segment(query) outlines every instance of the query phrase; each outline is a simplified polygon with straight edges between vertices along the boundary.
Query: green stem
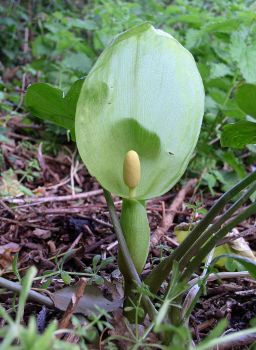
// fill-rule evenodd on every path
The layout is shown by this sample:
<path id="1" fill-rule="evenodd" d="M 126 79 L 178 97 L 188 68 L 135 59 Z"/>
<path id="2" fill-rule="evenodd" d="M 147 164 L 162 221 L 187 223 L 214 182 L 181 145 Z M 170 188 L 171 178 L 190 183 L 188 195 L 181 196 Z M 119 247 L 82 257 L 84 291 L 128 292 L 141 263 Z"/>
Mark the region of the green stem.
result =
<path id="1" fill-rule="evenodd" d="M 129 188 L 129 198 L 131 198 L 131 199 L 136 197 L 136 188 Z"/>
<path id="2" fill-rule="evenodd" d="M 241 191 L 249 185 L 256 180 L 256 171 L 242 180 L 228 191 L 220 197 L 220 198 L 215 204 L 209 211 L 207 215 L 201 221 L 190 233 L 188 237 L 179 245 L 172 254 L 157 265 L 146 278 L 145 282 L 150 288 L 153 293 L 156 293 L 159 289 L 164 280 L 167 278 L 172 268 L 173 263 L 175 260 L 178 261 L 182 258 L 193 244 L 202 234 L 228 202 Z"/>
<path id="3" fill-rule="evenodd" d="M 111 195 L 108 191 L 104 189 L 104 195 L 109 209 L 110 215 L 115 232 L 117 236 L 118 243 L 124 259 L 124 263 L 126 264 L 126 268 L 128 277 L 138 285 L 141 285 L 142 283 L 133 262 L 130 255 L 124 236 L 121 227 L 119 220 L 116 213 L 114 204 Z M 153 304 L 148 296 L 142 296 L 142 303 L 149 315 L 152 320 L 156 317 L 157 312 Z"/>
<path id="4" fill-rule="evenodd" d="M 182 280 L 187 280 L 191 277 L 195 270 L 199 268 L 202 262 L 207 255 L 216 245 L 217 241 L 221 239 L 233 228 L 241 222 L 245 220 L 252 215 L 256 213 L 256 203 L 251 204 L 251 205 L 235 218 L 232 220 L 225 226 L 214 234 L 204 246 L 198 251 L 196 256 L 194 258 L 188 265 L 185 271 L 182 275 Z"/>

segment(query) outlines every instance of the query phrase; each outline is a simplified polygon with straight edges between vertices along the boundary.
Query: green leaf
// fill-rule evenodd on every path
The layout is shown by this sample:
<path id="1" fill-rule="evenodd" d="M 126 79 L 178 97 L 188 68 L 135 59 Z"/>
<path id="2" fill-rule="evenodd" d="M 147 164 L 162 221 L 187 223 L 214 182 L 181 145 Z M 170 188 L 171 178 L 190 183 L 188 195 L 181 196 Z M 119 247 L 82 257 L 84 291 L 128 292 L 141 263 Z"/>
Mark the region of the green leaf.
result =
<path id="1" fill-rule="evenodd" d="M 242 162 L 236 157 L 233 151 L 230 150 L 226 152 L 218 152 L 218 154 L 222 160 L 232 167 L 240 178 L 242 178 L 246 176 L 246 174 L 247 174 Z"/>
<path id="2" fill-rule="evenodd" d="M 211 77 L 211 79 L 223 77 L 227 75 L 232 75 L 232 73 L 229 67 L 223 63 L 215 63 L 211 64 L 210 79 Z"/>
<path id="3" fill-rule="evenodd" d="M 250 259 L 239 255 L 231 254 L 224 254 L 217 257 L 212 261 L 211 265 L 212 265 L 213 267 L 217 260 L 221 259 L 225 257 L 228 258 L 233 259 L 238 262 L 250 273 L 252 277 L 256 278 L 256 262 Z"/>
<path id="4" fill-rule="evenodd" d="M 29 292 L 31 288 L 33 282 L 33 278 L 36 276 L 37 270 L 33 265 L 32 267 L 30 267 L 26 274 L 24 278 L 22 278 L 22 287 L 19 299 L 18 308 L 16 316 L 16 322 L 18 325 L 21 321 L 23 317 L 25 306 L 26 300 Z"/>
<path id="5" fill-rule="evenodd" d="M 250 144 L 255 144 L 256 142 L 256 123 L 247 121 L 239 121 L 239 122 L 232 124 L 231 124 L 224 126 L 223 131 L 221 137 L 221 145 L 224 147 L 243 148 L 245 145 Z"/>
<path id="6" fill-rule="evenodd" d="M 65 271 L 62 271 L 61 273 L 61 277 L 63 281 L 66 285 L 69 285 L 71 282 L 71 278 L 69 274 Z"/>
<path id="7" fill-rule="evenodd" d="M 219 32 L 224 33 L 228 33 L 233 32 L 236 28 L 237 30 L 237 18 L 233 18 L 227 19 L 224 17 L 221 18 L 217 17 L 208 22 L 206 20 L 206 24 L 203 29 L 205 32 L 209 32 L 209 33 L 213 32 L 214 33 Z"/>
<path id="8" fill-rule="evenodd" d="M 243 53 L 239 62 L 238 61 L 238 65 L 245 80 L 250 83 L 255 83 L 256 81 L 256 71 L 255 67 L 256 57 L 256 46 L 254 47 L 247 47 Z"/>
<path id="9" fill-rule="evenodd" d="M 91 59 L 85 54 L 81 52 L 79 53 L 73 53 L 65 57 L 65 58 L 62 62 L 63 65 L 64 63 L 64 66 L 74 71 L 75 70 L 84 73 L 89 71 L 91 67 L 92 63 Z"/>
<path id="10" fill-rule="evenodd" d="M 250 84 L 244 84 L 240 86 L 239 87 L 236 92 L 236 100 L 238 105 L 244 112 L 253 117 L 256 118 L 256 85 Z"/>
<path id="11" fill-rule="evenodd" d="M 244 78 L 247 82 L 252 83 L 256 82 L 256 71 L 255 67 L 256 55 L 256 42 L 248 44 L 249 32 L 249 27 L 244 29 L 233 33 L 231 37 L 231 41 L 230 52 L 231 56 L 238 66 Z"/>
<path id="12" fill-rule="evenodd" d="M 204 108 L 204 91 L 201 78 L 192 55 L 171 36 L 161 30 L 157 30 L 148 23 L 144 23 L 129 30 L 117 36 L 101 55 L 84 82 L 78 102 L 76 117 L 76 133 L 77 145 L 81 156 L 89 171 L 108 191 L 123 197 L 128 197 L 128 189 L 123 180 L 123 163 L 126 153 L 130 150 L 134 150 L 139 154 L 141 165 L 141 181 L 137 188 L 137 199 L 146 199 L 161 195 L 173 187 L 185 171 L 195 147 L 200 130 Z"/>
<path id="13" fill-rule="evenodd" d="M 71 131 L 72 138 L 74 139 L 74 129 L 76 106 L 81 87 L 84 79 L 80 79 L 73 84 L 68 92 L 65 97 L 63 91 L 48 84 L 44 83 L 36 83 L 28 87 L 25 97 L 24 103 L 27 109 L 35 116 L 44 120 L 47 120 L 55 124 L 65 128 Z"/>

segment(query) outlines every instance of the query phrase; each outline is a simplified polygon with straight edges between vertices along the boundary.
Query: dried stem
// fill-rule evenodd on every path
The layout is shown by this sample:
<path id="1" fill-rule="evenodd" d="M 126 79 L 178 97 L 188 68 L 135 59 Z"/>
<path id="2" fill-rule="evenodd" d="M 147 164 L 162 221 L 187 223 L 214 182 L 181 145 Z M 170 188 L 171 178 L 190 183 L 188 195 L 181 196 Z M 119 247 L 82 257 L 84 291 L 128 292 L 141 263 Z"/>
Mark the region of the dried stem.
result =
<path id="1" fill-rule="evenodd" d="M 58 329 L 63 329 L 68 328 L 70 321 L 71 318 L 74 312 L 79 301 L 84 294 L 85 289 L 87 282 L 86 278 L 81 278 L 78 283 L 76 290 L 72 296 L 68 306 L 62 318 L 59 323 Z M 63 335 L 59 334 L 58 336 L 59 338 Z"/>
<path id="2" fill-rule="evenodd" d="M 54 303 L 53 302 L 50 298 L 35 291 L 31 290 L 28 293 L 28 299 L 29 299 L 38 303 L 46 306 L 50 308 L 54 307 Z M 2 277 L 0 277 L 0 287 L 1 287 L 19 294 L 21 293 L 22 287 L 19 283 L 13 282 L 6 279 Z"/>

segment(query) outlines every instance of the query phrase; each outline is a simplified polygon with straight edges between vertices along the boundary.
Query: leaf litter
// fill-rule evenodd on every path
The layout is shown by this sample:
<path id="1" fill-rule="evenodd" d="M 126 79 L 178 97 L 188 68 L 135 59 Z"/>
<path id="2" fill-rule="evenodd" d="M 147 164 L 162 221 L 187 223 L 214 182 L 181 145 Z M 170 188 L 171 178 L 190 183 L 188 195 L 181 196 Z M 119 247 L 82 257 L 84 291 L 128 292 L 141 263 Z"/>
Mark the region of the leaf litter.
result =
<path id="1" fill-rule="evenodd" d="M 84 274 L 89 281 L 75 311 L 86 316 L 97 310 L 96 304 L 113 314 L 112 324 L 113 329 L 105 334 L 113 335 L 122 334 L 126 326 L 123 320 L 121 309 L 122 301 L 122 279 L 115 258 L 117 251 L 116 238 L 111 225 L 105 201 L 98 185 L 83 166 L 77 167 L 73 179 L 73 189 L 70 174 L 73 155 L 75 151 L 73 144 L 68 144 L 54 157 L 38 151 L 38 138 L 31 133 L 29 137 L 30 147 L 27 143 L 27 130 L 20 128 L 12 130 L 16 135 L 11 144 L 0 140 L 0 146 L 6 162 L 5 173 L 1 173 L 3 185 L 3 176 L 9 171 L 8 186 L 2 187 L 1 196 L 21 199 L 32 193 L 34 198 L 53 198 L 49 201 L 11 204 L 0 199 L 0 261 L 1 275 L 11 280 L 17 280 L 17 276 L 13 272 L 17 270 L 22 277 L 29 266 L 34 265 L 38 268 L 38 276 L 43 276 L 32 285 L 42 293 L 48 293 L 59 310 L 65 311 L 74 293 L 79 274 Z M 190 325 L 194 339 L 198 341 L 204 338 L 216 324 L 220 318 L 228 318 L 230 332 L 247 328 L 251 319 L 256 316 L 256 310 L 254 306 L 256 286 L 255 282 L 248 278 L 239 278 L 234 280 L 209 282 L 207 286 L 207 295 L 201 297 L 190 319 Z M 160 258 L 178 245 L 173 231 L 178 224 L 190 225 L 200 218 L 201 214 L 194 215 L 193 210 L 184 203 L 195 203 L 202 198 L 195 191 L 186 193 L 183 201 L 172 214 L 172 224 L 168 227 L 165 235 L 161 235 L 151 248 L 150 260 Z M 161 226 L 168 209 L 178 193 L 178 186 L 171 193 L 149 203 L 147 208 L 152 234 Z M 55 317 L 61 319 L 60 311 L 41 308 L 37 303 L 28 302 L 25 314 L 26 319 L 32 312 L 37 315 L 40 332 L 51 319 Z M 253 254 L 254 236 L 247 237 L 232 241 L 233 234 L 238 235 L 253 227 L 253 220 L 247 222 L 239 226 L 237 231 L 226 238 L 231 241 L 235 250 L 244 250 L 247 256 Z M 39 175 L 21 179 L 20 170 L 25 173 L 31 159 L 37 160 L 40 155 L 40 165 L 43 157 L 44 169 L 40 168 Z M 5 291 L 0 297 L 6 308 L 12 306 L 12 293 Z M 205 193 L 203 207 L 208 210 L 212 203 L 212 196 Z M 78 196 L 78 200 L 53 200 L 63 196 L 72 197 L 72 190 Z M 97 190 L 97 195 L 79 198 L 79 193 L 87 193 Z M 117 212 L 121 210 L 119 198 L 115 198 Z M 147 263 L 144 274 L 150 271 Z M 100 257 L 96 262 L 95 255 Z M 92 265 L 96 265 L 93 272 Z M 102 263 L 109 258 L 106 264 Z"/>

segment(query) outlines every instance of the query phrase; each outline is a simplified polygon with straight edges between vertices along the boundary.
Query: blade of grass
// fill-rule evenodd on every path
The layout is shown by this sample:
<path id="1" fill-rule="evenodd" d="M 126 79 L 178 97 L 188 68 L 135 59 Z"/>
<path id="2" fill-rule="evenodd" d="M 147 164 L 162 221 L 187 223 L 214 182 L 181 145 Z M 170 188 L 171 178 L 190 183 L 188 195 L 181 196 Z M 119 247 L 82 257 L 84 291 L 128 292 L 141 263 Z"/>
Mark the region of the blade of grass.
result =
<path id="1" fill-rule="evenodd" d="M 180 266 L 181 271 L 185 268 L 192 257 L 195 256 L 199 248 L 200 247 L 207 241 L 212 234 L 218 231 L 222 224 L 224 224 L 242 205 L 244 203 L 248 200 L 252 193 L 256 192 L 256 184 L 254 184 L 251 188 L 244 193 L 230 208 L 223 214 L 217 222 L 212 225 L 196 240 L 185 254 L 181 259 L 179 264 Z"/>
<path id="2" fill-rule="evenodd" d="M 28 271 L 25 276 L 22 280 L 22 287 L 19 299 L 19 303 L 16 318 L 16 324 L 19 324 L 21 321 L 23 317 L 25 305 L 27 297 L 32 285 L 33 279 L 36 276 L 37 270 L 33 265 Z"/>
<path id="3" fill-rule="evenodd" d="M 209 252 L 210 251 L 214 248 L 218 240 L 222 239 L 228 232 L 241 222 L 245 220 L 252 215 L 256 213 L 256 203 L 253 203 L 246 209 L 213 235 L 204 246 L 200 248 L 194 258 L 188 265 L 185 271 L 182 275 L 182 279 L 186 280 L 190 278 L 190 277 L 200 266 L 202 262 Z"/>
<path id="4" fill-rule="evenodd" d="M 191 232 L 189 235 L 172 254 L 157 265 L 146 278 L 145 282 L 150 288 L 153 293 L 156 293 L 159 289 L 164 280 L 167 278 L 172 268 L 173 261 L 179 261 L 185 254 L 189 248 L 198 238 L 213 221 L 214 219 L 220 212 L 228 202 L 245 188 L 249 186 L 253 182 L 256 180 L 256 171 L 242 180 L 219 198 L 215 205 L 210 209 L 208 213 L 201 221 Z"/>

